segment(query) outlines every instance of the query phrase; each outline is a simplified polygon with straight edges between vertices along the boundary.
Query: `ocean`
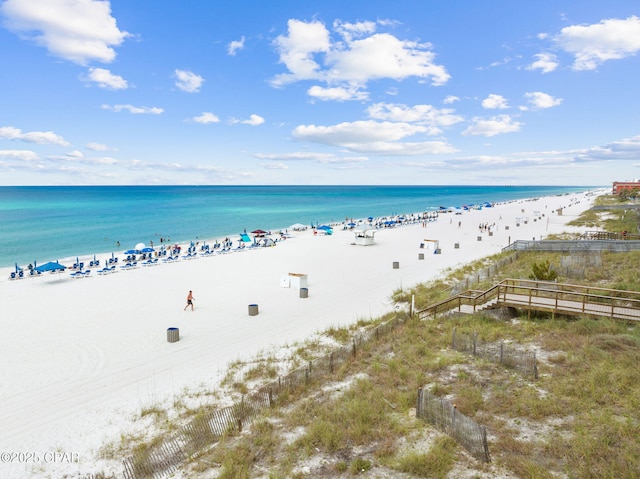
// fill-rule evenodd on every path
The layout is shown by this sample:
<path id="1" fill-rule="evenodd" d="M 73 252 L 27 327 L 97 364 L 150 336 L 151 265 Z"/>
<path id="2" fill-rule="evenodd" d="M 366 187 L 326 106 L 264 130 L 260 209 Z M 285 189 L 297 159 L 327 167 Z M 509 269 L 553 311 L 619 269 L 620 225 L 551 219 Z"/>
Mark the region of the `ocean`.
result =
<path id="1" fill-rule="evenodd" d="M 294 223 L 317 224 L 343 221 L 347 218 L 377 217 L 437 210 L 443 207 L 506 201 L 590 190 L 594 187 L 542 186 L 114 186 L 34 187 L 0 187 L 0 267 L 38 263 L 73 257 L 113 252 L 117 254 L 140 243 L 160 245 L 160 238 L 182 243 L 192 241 L 229 237 L 233 239 L 240 233 L 257 229 L 274 230 L 287 227 Z"/>

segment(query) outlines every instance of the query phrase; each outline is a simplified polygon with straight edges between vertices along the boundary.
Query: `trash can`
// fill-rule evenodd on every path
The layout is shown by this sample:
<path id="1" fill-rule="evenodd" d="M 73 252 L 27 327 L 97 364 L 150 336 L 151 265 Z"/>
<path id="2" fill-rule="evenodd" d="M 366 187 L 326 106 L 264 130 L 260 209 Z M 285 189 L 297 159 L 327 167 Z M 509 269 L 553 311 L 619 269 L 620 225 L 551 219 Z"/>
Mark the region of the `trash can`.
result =
<path id="1" fill-rule="evenodd" d="M 459 249 L 460 246 L 459 243 L 454 243 L 454 249 Z"/>
<path id="2" fill-rule="evenodd" d="M 399 269 L 399 262 L 395 261 L 397 262 L 393 262 L 393 269 Z"/>
<path id="3" fill-rule="evenodd" d="M 482 241 L 482 236 L 477 236 L 477 241 Z"/>
<path id="4" fill-rule="evenodd" d="M 167 329 L 167 341 L 171 343 L 173 343 L 179 341 L 179 328 L 173 327 L 171 327 Z"/>
<path id="5" fill-rule="evenodd" d="M 308 288 L 300 288 L 299 293 L 299 297 L 302 298 L 308 298 Z"/>
<path id="6" fill-rule="evenodd" d="M 424 253 L 419 253 L 418 258 L 420 260 L 424 260 Z"/>
<path id="7" fill-rule="evenodd" d="M 248 307 L 248 312 L 249 316 L 254 316 L 258 315 L 258 304 L 249 304 Z"/>

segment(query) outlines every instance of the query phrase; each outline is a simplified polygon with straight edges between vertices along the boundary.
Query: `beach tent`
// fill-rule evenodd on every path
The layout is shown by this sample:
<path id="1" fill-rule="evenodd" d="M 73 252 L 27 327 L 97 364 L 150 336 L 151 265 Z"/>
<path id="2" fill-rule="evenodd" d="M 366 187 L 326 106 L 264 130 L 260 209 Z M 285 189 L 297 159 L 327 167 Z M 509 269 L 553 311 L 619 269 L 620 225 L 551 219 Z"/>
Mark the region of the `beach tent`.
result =
<path id="1" fill-rule="evenodd" d="M 48 262 L 46 263 L 41 265 L 34 268 L 34 270 L 40 272 L 57 271 L 61 271 L 65 270 L 66 267 L 62 265 L 57 262 Z"/>
<path id="2" fill-rule="evenodd" d="M 251 238 L 245 233 L 241 233 L 240 236 L 242 242 L 251 243 L 253 242 Z"/>
<path id="3" fill-rule="evenodd" d="M 258 229 L 253 231 L 250 233 L 254 235 L 257 237 L 263 237 L 268 234 L 268 232 L 260 229 Z"/>
<path id="4" fill-rule="evenodd" d="M 294 231 L 304 231 L 308 229 L 307 225 L 301 224 L 302 223 L 297 223 L 292 225 L 288 228 Z"/>
<path id="5" fill-rule="evenodd" d="M 268 247 L 275 246 L 276 244 L 273 239 L 269 238 L 263 238 L 261 241 L 263 247 Z"/>

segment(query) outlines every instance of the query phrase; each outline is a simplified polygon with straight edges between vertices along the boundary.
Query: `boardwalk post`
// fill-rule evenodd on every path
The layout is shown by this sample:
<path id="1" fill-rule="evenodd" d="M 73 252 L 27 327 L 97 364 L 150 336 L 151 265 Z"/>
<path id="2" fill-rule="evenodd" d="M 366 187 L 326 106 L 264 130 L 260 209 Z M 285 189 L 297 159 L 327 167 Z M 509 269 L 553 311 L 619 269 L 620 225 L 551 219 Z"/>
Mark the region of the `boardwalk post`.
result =
<path id="1" fill-rule="evenodd" d="M 473 353 L 474 357 L 476 355 L 477 339 L 477 331 L 474 331 L 473 338 Z"/>

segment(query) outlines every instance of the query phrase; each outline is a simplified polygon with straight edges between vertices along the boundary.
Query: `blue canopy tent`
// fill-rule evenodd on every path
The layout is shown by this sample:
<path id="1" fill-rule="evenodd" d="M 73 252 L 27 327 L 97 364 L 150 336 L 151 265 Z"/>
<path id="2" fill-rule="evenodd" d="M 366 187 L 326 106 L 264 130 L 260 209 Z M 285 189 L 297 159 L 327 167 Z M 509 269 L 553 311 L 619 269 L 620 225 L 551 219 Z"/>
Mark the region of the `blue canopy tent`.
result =
<path id="1" fill-rule="evenodd" d="M 241 233 L 240 235 L 241 239 L 242 242 L 251 243 L 254 241 L 249 237 L 249 235 L 245 233 Z"/>
<path id="2" fill-rule="evenodd" d="M 62 265 L 56 261 L 57 262 L 48 262 L 39 266 L 35 267 L 34 270 L 40 272 L 62 271 L 63 271 L 67 268 L 63 265 Z"/>
<path id="3" fill-rule="evenodd" d="M 324 231 L 325 234 L 328 235 L 332 235 L 333 231 L 333 228 L 330 226 L 325 225 L 321 225 L 316 228 L 317 230 Z"/>

